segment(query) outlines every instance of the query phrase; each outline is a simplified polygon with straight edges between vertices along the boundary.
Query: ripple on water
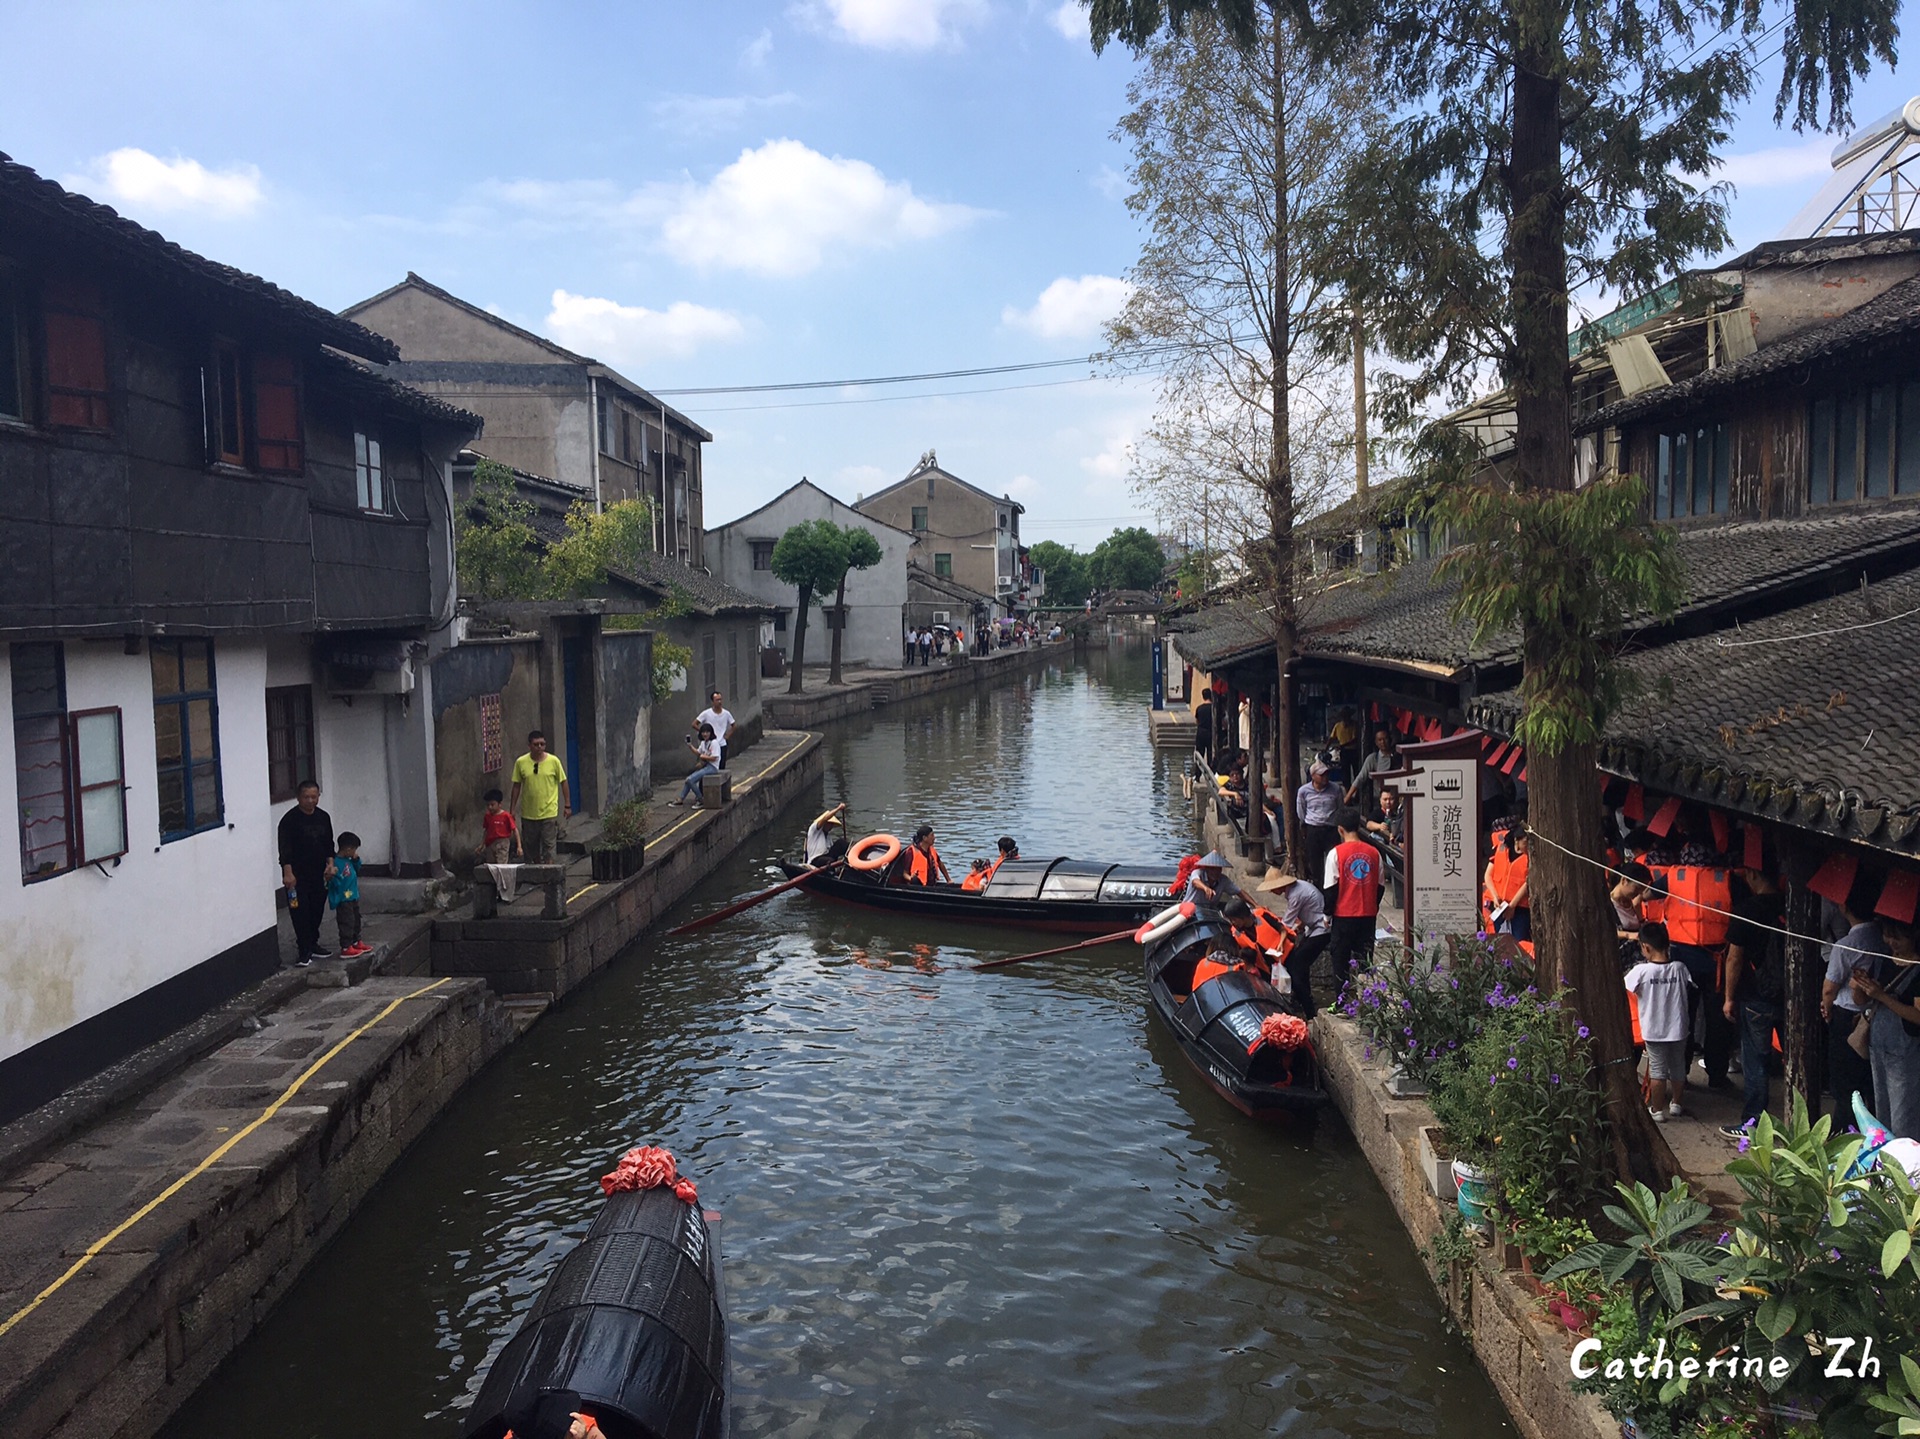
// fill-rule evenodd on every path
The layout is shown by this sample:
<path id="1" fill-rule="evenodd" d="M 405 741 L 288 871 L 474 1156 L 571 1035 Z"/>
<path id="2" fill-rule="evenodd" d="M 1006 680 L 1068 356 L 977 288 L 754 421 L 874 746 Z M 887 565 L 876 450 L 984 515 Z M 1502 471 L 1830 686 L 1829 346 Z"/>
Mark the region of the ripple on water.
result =
<path id="1" fill-rule="evenodd" d="M 1147 1019 L 1132 951 L 1112 949 L 981 975 L 970 964 L 1042 946 L 1045 937 L 990 930 L 919 933 L 886 917 L 791 895 L 696 936 L 649 938 L 556 1011 L 464 1094 L 246 1348 L 169 1431 L 173 1439 L 234 1439 L 253 1434 L 451 1435 L 484 1370 L 600 1205 L 594 1178 L 630 1142 L 666 1143 L 722 1213 L 738 1433 L 743 1436 L 1152 1435 L 1476 1436 L 1505 1428 L 1505 1417 L 1462 1346 L 1442 1333 L 1432 1292 L 1385 1199 L 1336 1118 L 1311 1136 L 1255 1126 L 1226 1108 Z M 1165 860 L 1186 850 L 1174 757 L 1149 750 L 1141 711 L 1145 651 L 1119 651 L 1027 685 L 896 712 L 836 730 L 829 740 L 827 796 L 851 801 L 860 833 L 935 818 L 950 865 L 1016 830 L 1026 851 Z M 695 903 L 711 905 L 759 886 L 793 836 L 773 832 L 707 883 Z M 797 828 L 822 804 L 812 795 L 786 819 Z"/>

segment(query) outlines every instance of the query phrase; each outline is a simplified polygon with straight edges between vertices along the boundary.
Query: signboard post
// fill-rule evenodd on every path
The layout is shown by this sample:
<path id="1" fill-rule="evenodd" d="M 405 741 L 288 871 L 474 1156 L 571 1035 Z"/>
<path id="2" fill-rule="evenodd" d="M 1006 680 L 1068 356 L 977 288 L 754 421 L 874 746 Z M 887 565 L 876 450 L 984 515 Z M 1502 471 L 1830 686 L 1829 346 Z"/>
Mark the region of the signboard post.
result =
<path id="1" fill-rule="evenodd" d="M 1480 928 L 1479 898 L 1482 869 L 1479 766 L 1482 754 L 1481 732 L 1474 729 L 1450 738 L 1402 747 L 1406 768 L 1380 776 L 1385 786 L 1397 790 L 1408 810 L 1405 827 L 1405 935 L 1410 940 L 1448 934 L 1472 934 Z"/>
<path id="2" fill-rule="evenodd" d="M 1166 659 L 1164 643 L 1155 643 L 1152 647 L 1151 680 L 1152 690 L 1151 708 L 1155 710 L 1165 709 L 1165 681 Z"/>

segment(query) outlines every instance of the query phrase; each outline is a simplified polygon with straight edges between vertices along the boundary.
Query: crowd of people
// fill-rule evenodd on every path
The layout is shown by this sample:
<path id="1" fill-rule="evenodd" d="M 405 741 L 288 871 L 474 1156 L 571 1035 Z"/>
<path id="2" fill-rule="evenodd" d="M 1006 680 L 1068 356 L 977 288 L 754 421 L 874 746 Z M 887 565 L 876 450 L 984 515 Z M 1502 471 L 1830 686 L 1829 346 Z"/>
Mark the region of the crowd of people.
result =
<path id="1" fill-rule="evenodd" d="M 906 666 L 928 666 L 936 659 L 944 660 L 970 653 L 976 657 L 985 657 L 998 649 L 1030 646 L 1046 640 L 1057 640 L 1063 632 L 1058 622 L 1045 629 L 1038 621 L 1022 618 L 975 625 L 972 629 L 944 624 L 910 624 L 904 627 L 903 648 Z"/>

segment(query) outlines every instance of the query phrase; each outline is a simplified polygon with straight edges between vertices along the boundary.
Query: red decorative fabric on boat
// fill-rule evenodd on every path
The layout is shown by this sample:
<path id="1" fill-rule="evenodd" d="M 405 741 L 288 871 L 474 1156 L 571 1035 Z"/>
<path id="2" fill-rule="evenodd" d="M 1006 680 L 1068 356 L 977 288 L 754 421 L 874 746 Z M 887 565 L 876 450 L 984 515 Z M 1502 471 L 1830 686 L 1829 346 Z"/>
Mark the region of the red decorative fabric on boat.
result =
<path id="1" fill-rule="evenodd" d="M 697 1188 L 691 1180 L 678 1175 L 676 1162 L 672 1153 L 660 1147 L 646 1146 L 632 1149 L 622 1156 L 614 1171 L 602 1177 L 600 1182 L 604 1195 L 670 1186 L 678 1199 L 691 1205 L 697 1202 Z"/>
<path id="2" fill-rule="evenodd" d="M 1169 895 L 1179 895 L 1184 891 L 1194 871 L 1198 866 L 1201 856 L 1196 854 L 1184 856 L 1179 864 L 1175 877 L 1168 891 Z"/>
<path id="3" fill-rule="evenodd" d="M 1262 1044 L 1270 1045 L 1283 1050 L 1292 1050 L 1308 1042 L 1309 1032 L 1306 1022 L 1297 1016 L 1287 1013 L 1272 1013 L 1263 1020 L 1258 1038 L 1249 1049 L 1250 1053 Z"/>

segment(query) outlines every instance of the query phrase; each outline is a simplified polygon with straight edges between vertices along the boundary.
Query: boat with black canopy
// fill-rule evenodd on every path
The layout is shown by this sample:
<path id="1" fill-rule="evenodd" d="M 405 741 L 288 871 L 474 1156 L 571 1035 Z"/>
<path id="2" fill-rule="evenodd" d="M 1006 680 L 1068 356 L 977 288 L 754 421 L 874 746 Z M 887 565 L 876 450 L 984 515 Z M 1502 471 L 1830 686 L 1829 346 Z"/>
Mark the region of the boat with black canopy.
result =
<path id="1" fill-rule="evenodd" d="M 1209 1084 L 1239 1110 L 1256 1118 L 1312 1117 L 1329 1098 L 1300 1002 L 1249 970 L 1235 968 L 1193 985 L 1197 967 L 1217 941 L 1232 949 L 1231 927 L 1210 912 L 1203 912 L 1143 945 L 1150 1006 L 1174 1037 L 1186 1058 Z"/>
<path id="2" fill-rule="evenodd" d="M 823 869 L 799 887 L 833 900 L 932 920 L 983 923 L 1098 935 L 1135 927 L 1169 907 L 1176 868 L 1170 864 L 1135 865 L 1057 857 L 1003 860 L 980 891 L 967 891 L 957 884 L 887 883 L 888 869 L 861 871 L 849 865 Z M 808 873 L 805 864 L 782 862 L 789 879 Z"/>

